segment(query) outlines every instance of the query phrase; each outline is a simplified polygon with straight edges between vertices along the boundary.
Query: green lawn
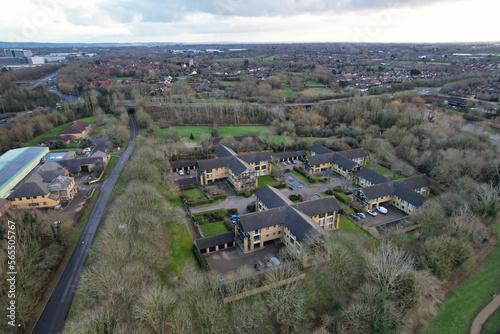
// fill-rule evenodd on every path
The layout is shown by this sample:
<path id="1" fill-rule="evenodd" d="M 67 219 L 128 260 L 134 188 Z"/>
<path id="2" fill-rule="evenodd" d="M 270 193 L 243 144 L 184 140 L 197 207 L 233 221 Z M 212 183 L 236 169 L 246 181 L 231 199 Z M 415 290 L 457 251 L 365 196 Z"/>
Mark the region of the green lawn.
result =
<path id="1" fill-rule="evenodd" d="M 63 152 L 72 151 L 77 152 L 83 150 L 80 148 L 67 148 L 65 149 L 58 149 L 50 150 L 50 152 Z"/>
<path id="2" fill-rule="evenodd" d="M 115 81 L 130 80 L 134 78 L 132 77 L 117 77 L 115 78 L 110 78 L 111 81 Z"/>
<path id="3" fill-rule="evenodd" d="M 306 83 L 306 87 L 324 87 L 325 85 L 318 82 L 313 81 L 309 81 Z"/>
<path id="4" fill-rule="evenodd" d="M 332 95 L 332 91 L 330 89 L 326 88 L 308 88 L 304 90 L 299 92 L 298 95 L 303 96 L 311 96 L 328 95 Z"/>
<path id="5" fill-rule="evenodd" d="M 171 256 L 169 263 L 169 268 L 178 274 L 183 268 L 187 261 L 194 261 L 194 256 L 192 250 L 192 242 L 189 234 L 185 225 L 183 221 L 172 220 L 174 221 L 167 221 L 166 226 L 168 231 L 169 239 L 166 244 Z"/>
<path id="6" fill-rule="evenodd" d="M 309 180 L 307 178 L 296 171 L 292 169 L 291 172 L 291 173 L 304 182 L 309 185 L 314 184 L 317 182 L 309 182 Z M 316 181 L 319 179 L 315 176 L 314 176 Z"/>
<path id="7" fill-rule="evenodd" d="M 236 85 L 239 81 L 219 81 L 219 83 L 225 86 L 232 87 Z"/>
<path id="8" fill-rule="evenodd" d="M 232 136 L 255 135 L 259 135 L 263 130 L 267 128 L 266 126 L 243 126 L 241 127 L 219 127 L 219 137 Z M 196 142 L 200 142 L 201 135 L 203 132 L 211 134 L 213 128 L 209 126 L 176 126 L 175 128 L 179 133 L 180 137 L 190 137 L 192 132 Z M 168 129 L 163 129 L 153 133 L 153 137 L 164 137 L 164 133 Z"/>
<path id="9" fill-rule="evenodd" d="M 201 197 L 202 195 L 202 191 L 201 193 L 200 189 L 196 188 L 196 189 L 187 190 L 183 192 L 183 194 L 184 196 L 193 198 L 197 199 Z"/>
<path id="10" fill-rule="evenodd" d="M 266 185 L 275 186 L 277 183 L 271 175 L 267 175 L 263 176 L 259 176 L 258 179 L 258 187 L 261 188 L 265 187 Z"/>
<path id="11" fill-rule="evenodd" d="M 340 218 L 339 230 L 347 231 L 357 233 L 366 233 L 365 231 L 355 224 L 345 216 L 341 215 Z"/>
<path id="12" fill-rule="evenodd" d="M 473 321 L 479 313 L 492 299 L 491 294 L 500 292 L 500 246 L 498 242 L 495 248 L 486 259 L 482 265 L 471 275 L 465 279 L 447 295 L 442 306 L 440 307 L 436 316 L 432 318 L 429 324 L 421 333 L 432 334 L 437 333 L 444 334 L 448 333 L 453 334 L 469 333 Z M 500 224 L 496 223 L 495 226 L 497 237 L 500 238 Z"/>
<path id="13" fill-rule="evenodd" d="M 26 146 L 36 146 L 41 139 L 51 136 L 56 136 L 60 134 L 66 127 L 73 123 L 74 122 L 68 122 L 68 123 L 58 126 L 43 134 L 38 136 L 26 143 Z M 77 121 L 82 121 L 92 123 L 95 121 L 95 117 L 87 117 L 89 118 L 84 118 Z"/>
<path id="14" fill-rule="evenodd" d="M 490 316 L 487 320 L 483 325 L 480 333 L 483 334 L 498 334 L 500 330 L 500 308 L 498 308 L 494 313 L 490 315 Z"/>
<path id="15" fill-rule="evenodd" d="M 200 225 L 200 229 L 202 230 L 204 236 L 206 237 L 223 233 L 228 232 L 228 230 L 222 221 L 212 223 L 208 223 Z"/>
<path id="16" fill-rule="evenodd" d="M 366 168 L 368 168 L 378 173 L 378 174 L 385 175 L 392 174 L 392 172 L 391 170 L 373 163 L 369 160 L 368 159 L 366 166 Z"/>
<path id="17" fill-rule="evenodd" d="M 116 156 L 111 156 L 105 171 L 101 179 L 101 181 L 102 181 L 106 180 L 109 175 L 117 163 L 120 157 Z"/>

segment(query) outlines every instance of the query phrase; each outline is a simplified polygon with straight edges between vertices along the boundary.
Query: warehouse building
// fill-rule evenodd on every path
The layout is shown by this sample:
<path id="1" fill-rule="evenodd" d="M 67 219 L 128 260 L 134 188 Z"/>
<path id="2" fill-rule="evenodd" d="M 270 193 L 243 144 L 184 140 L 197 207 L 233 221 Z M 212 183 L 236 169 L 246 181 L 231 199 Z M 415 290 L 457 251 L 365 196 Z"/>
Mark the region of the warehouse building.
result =
<path id="1" fill-rule="evenodd" d="M 49 153 L 49 149 L 46 147 L 24 147 L 26 148 L 21 148 L 10 150 L 0 156 L 0 198 L 6 198 L 15 186 L 21 181 L 39 164 L 41 159 Z"/>

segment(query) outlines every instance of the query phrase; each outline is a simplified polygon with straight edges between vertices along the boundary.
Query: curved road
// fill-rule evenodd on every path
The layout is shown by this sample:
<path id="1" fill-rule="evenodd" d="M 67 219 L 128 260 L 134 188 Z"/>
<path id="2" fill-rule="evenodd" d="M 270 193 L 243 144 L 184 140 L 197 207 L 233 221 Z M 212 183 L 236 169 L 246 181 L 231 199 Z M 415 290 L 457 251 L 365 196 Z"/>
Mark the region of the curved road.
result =
<path id="1" fill-rule="evenodd" d="M 134 115 L 129 113 L 130 119 L 130 132 L 131 132 L 129 145 L 104 183 L 98 198 L 80 237 L 80 238 L 56 286 L 37 323 L 33 333 L 38 334 L 54 334 L 62 331 L 67 316 L 76 290 L 79 275 L 87 259 L 90 248 L 92 246 L 98 228 L 102 221 L 109 198 L 122 171 L 126 163 L 134 150 L 134 142 L 138 134 L 138 127 Z"/>

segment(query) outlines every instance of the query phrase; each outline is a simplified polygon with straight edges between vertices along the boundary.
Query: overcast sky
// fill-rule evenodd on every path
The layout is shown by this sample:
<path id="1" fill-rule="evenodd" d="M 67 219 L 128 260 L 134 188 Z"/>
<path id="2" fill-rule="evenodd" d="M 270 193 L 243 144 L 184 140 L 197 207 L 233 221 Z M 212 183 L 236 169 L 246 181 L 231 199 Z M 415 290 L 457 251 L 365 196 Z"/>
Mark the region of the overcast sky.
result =
<path id="1" fill-rule="evenodd" d="M 180 1 L 164 0 L 9 0 L 2 4 L 2 18 L 0 22 L 0 40 L 18 42 L 168 42 L 195 43 L 234 42 L 418 42 L 500 41 L 500 0 L 260 0 L 184 0 Z"/>

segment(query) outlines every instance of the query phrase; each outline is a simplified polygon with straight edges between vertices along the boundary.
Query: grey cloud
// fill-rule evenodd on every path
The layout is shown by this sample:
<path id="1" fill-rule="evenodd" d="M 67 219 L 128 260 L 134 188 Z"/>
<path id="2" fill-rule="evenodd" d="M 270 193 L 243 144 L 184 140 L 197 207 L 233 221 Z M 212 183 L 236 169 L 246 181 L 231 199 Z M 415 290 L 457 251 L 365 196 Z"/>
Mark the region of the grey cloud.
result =
<path id="1" fill-rule="evenodd" d="M 309 13 L 318 14 L 330 11 L 338 12 L 411 5 L 421 6 L 433 2 L 453 1 L 451 0 L 331 0 L 249 0 L 186 0 L 182 1 L 164 0 L 111 0 L 105 3 L 100 4 L 102 10 L 106 11 L 114 20 L 125 23 L 130 22 L 135 15 L 140 15 L 143 22 L 175 22 L 182 21 L 186 13 L 199 12 L 222 16 L 241 16 L 248 17 L 271 16 L 286 16 Z"/>

